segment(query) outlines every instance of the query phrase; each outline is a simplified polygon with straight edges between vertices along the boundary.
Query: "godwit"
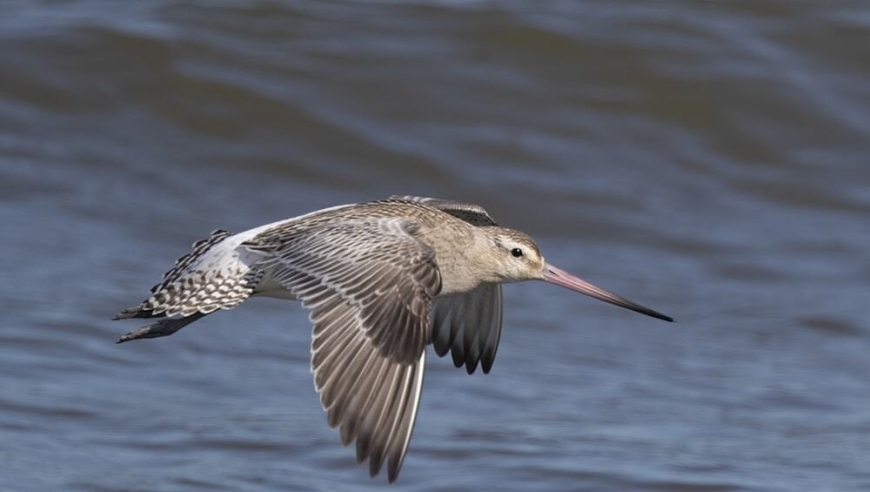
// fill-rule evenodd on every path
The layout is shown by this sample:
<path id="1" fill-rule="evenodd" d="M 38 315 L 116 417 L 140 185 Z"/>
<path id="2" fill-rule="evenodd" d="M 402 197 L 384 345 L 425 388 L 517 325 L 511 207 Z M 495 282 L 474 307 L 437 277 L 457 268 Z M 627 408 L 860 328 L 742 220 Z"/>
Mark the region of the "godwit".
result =
<path id="1" fill-rule="evenodd" d="M 357 462 L 369 461 L 371 477 L 376 476 L 386 460 L 389 482 L 395 482 L 408 447 L 420 399 L 427 345 L 431 343 L 439 357 L 451 351 L 454 364 L 473 374 L 479 362 L 487 374 L 495 358 L 501 330 L 502 312 L 501 283 L 540 279 L 616 305 L 670 322 L 671 318 L 592 285 L 545 262 L 535 242 L 525 233 L 499 226 L 481 206 L 446 200 L 414 197 L 392 197 L 386 200 L 333 207 L 235 234 L 220 230 L 193 245 L 191 252 L 180 258 L 142 304 L 121 312 L 114 318 L 160 318 L 154 323 L 128 333 L 117 342 L 166 336 L 219 309 L 231 309 L 253 295 L 299 300 L 309 311 L 313 329 L 311 364 L 315 386 L 331 427 L 338 427 L 343 445 L 356 441 Z"/>

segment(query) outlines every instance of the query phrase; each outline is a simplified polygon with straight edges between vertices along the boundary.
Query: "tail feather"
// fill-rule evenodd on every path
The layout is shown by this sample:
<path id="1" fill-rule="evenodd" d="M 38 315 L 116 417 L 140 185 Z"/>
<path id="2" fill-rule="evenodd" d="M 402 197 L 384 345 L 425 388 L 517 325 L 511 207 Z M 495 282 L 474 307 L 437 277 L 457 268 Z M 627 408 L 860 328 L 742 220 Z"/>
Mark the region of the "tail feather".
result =
<path id="1" fill-rule="evenodd" d="M 126 309 L 117 314 L 113 319 L 117 320 L 133 318 L 171 318 L 179 315 L 185 317 L 198 313 L 209 313 L 219 309 L 229 309 L 236 306 L 252 294 L 257 284 L 263 277 L 263 273 L 252 268 L 249 262 L 240 260 L 235 248 L 238 244 L 225 241 L 233 237 L 232 233 L 222 230 L 215 230 L 209 238 L 198 241 L 192 245 L 192 250 L 177 260 L 174 267 L 164 274 L 162 281 L 151 288 L 151 295 L 140 304 Z"/>
<path id="2" fill-rule="evenodd" d="M 141 327 L 122 336 L 116 343 L 123 343 L 132 340 L 146 338 L 157 338 L 171 335 L 190 324 L 207 315 L 201 313 L 197 313 L 193 315 L 181 318 L 164 318 L 152 324 Z"/>

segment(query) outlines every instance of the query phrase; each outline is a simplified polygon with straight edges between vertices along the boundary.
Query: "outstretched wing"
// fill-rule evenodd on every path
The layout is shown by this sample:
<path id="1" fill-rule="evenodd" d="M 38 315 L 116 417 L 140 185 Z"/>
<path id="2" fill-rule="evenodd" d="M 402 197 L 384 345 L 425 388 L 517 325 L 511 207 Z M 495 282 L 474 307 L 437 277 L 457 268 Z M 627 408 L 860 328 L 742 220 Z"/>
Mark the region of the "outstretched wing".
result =
<path id="1" fill-rule="evenodd" d="M 412 236 L 414 225 L 402 219 L 384 218 L 364 221 L 355 220 L 321 226 L 286 237 L 264 236 L 243 244 L 249 248 L 270 254 L 263 267 L 271 271 L 271 279 L 292 292 L 310 312 L 313 325 L 312 364 L 315 386 L 332 427 L 339 427 L 342 442 L 346 445 L 355 440 L 358 462 L 369 460 L 371 476 L 376 475 L 386 460 L 390 483 L 397 477 L 409 443 L 420 397 L 431 308 L 442 285 L 433 250 Z"/>
<path id="2" fill-rule="evenodd" d="M 485 285 L 467 293 L 440 298 L 436 301 L 430 333 L 430 340 L 433 344 L 437 355 L 444 357 L 450 350 L 455 367 L 465 366 L 468 373 L 473 373 L 480 362 L 484 373 L 488 373 L 494 361 L 500 337 L 502 322 L 502 293 L 500 285 Z M 478 227 L 485 227 L 498 225 L 483 207 L 473 204 L 443 199 L 409 196 L 392 196 L 387 200 L 408 201 L 424 204 L 442 211 Z"/>

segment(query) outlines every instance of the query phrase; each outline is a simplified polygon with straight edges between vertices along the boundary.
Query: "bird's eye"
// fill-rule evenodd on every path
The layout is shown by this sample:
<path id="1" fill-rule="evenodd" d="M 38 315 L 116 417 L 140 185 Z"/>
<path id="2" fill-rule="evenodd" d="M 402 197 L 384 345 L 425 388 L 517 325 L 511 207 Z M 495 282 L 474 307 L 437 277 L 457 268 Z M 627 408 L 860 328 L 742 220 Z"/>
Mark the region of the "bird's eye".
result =
<path id="1" fill-rule="evenodd" d="M 523 256 L 523 252 L 522 249 L 518 248 L 513 248 L 511 251 L 512 256 L 518 258 Z"/>

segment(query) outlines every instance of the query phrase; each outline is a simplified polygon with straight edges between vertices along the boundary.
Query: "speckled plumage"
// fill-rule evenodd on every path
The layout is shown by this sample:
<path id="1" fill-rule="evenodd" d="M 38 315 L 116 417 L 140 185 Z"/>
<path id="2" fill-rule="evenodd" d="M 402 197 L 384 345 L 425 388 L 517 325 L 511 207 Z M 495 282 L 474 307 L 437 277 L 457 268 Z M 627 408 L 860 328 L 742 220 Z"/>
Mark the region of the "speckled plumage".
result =
<path id="1" fill-rule="evenodd" d="M 196 313 L 207 314 L 219 309 L 229 309 L 236 306 L 251 295 L 262 274 L 258 271 L 244 271 L 238 268 L 210 268 L 210 265 L 202 264 L 206 254 L 215 246 L 234 234 L 224 230 L 214 230 L 208 238 L 195 242 L 190 252 L 179 258 L 172 269 L 165 273 L 161 282 L 151 287 L 151 296 L 139 305 L 125 310 L 118 314 L 114 319 L 137 318 L 146 318 L 162 316 L 189 316 Z"/>
<path id="2" fill-rule="evenodd" d="M 470 375 L 480 364 L 486 373 L 492 367 L 500 337 L 502 321 L 501 283 L 532 279 L 547 280 L 612 303 L 664 319 L 669 318 L 588 284 L 545 263 L 534 241 L 524 233 L 501 227 L 478 205 L 431 198 L 395 197 L 380 201 L 334 207 L 234 234 L 221 230 L 194 244 L 191 252 L 181 257 L 141 305 L 122 311 L 116 318 L 158 318 L 154 323 L 124 335 L 118 342 L 171 335 L 190 323 L 219 309 L 230 309 L 254 295 L 300 300 L 313 324 L 311 363 L 315 386 L 331 427 L 338 427 L 343 445 L 356 441 L 357 461 L 368 461 L 372 477 L 386 464 L 389 482 L 396 480 L 408 447 L 420 399 L 427 344 L 432 344 L 440 357 L 450 352 L 456 367 L 464 365 Z"/>

